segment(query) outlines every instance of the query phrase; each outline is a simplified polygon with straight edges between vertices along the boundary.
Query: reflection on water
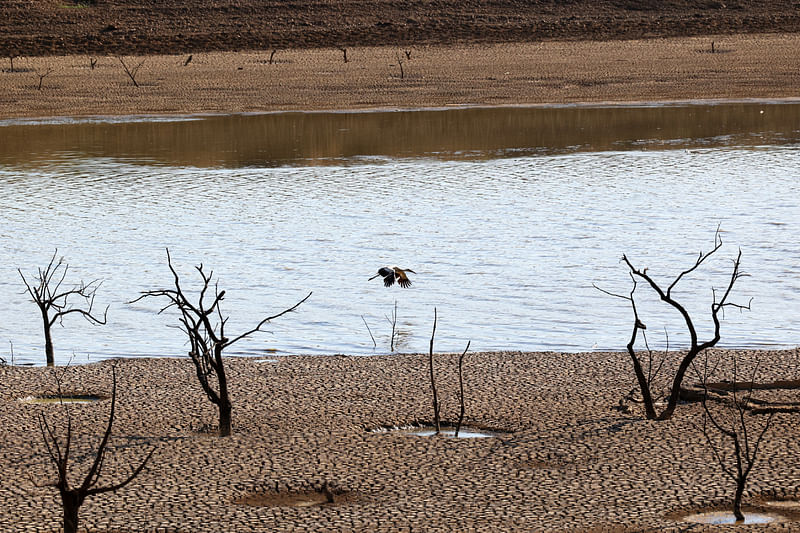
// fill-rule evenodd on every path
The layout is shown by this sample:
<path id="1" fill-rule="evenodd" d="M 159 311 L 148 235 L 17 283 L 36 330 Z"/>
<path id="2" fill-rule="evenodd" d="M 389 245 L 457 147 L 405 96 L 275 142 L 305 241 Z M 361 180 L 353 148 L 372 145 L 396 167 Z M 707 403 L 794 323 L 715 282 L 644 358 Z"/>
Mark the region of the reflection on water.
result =
<path id="1" fill-rule="evenodd" d="M 800 138 L 800 105 L 772 105 L 740 103 L 719 105 L 615 107 L 484 108 L 425 111 L 357 113 L 293 113 L 197 117 L 158 121 L 128 120 L 61 121 L 56 123 L 8 123 L 0 129 L 0 165 L 27 165 L 56 157 L 99 158 L 111 157 L 138 163 L 204 167 L 270 167 L 286 165 L 337 165 L 355 158 L 384 157 L 393 158 L 432 157 L 450 160 L 615 150 L 672 147 L 701 147 L 799 142 Z"/>
<path id="2" fill-rule="evenodd" d="M 550 124 L 582 124 L 596 134 L 554 131 L 550 142 L 538 117 L 535 126 L 525 124 L 526 109 L 498 109 L 501 126 L 483 118 L 475 125 L 467 118 L 490 110 L 406 113 L 293 115 L 218 117 L 182 122 L 1 126 L 0 269 L 0 343 L 13 343 L 17 362 L 42 361 L 42 339 L 35 306 L 25 298 L 17 267 L 28 273 L 45 264 L 57 246 L 70 263 L 73 279 L 104 279 L 96 304 L 110 304 L 108 326 L 95 327 L 69 318 L 54 332 L 57 360 L 83 362 L 111 356 L 180 355 L 187 351 L 170 311 L 157 315 L 157 302 L 128 303 L 141 291 L 171 284 L 164 249 L 168 246 L 186 284 L 197 279 L 192 267 L 201 262 L 219 277 L 230 334 L 249 329 L 260 319 L 292 305 L 312 289 L 315 295 L 295 312 L 274 321 L 266 333 L 236 346 L 237 353 L 267 357 L 276 353 L 367 354 L 388 352 L 393 305 L 397 301 L 400 350 L 427 352 L 434 307 L 438 308 L 436 351 L 461 351 L 469 339 L 473 350 L 560 350 L 623 349 L 630 333 L 630 309 L 591 287 L 593 283 L 616 292 L 628 292 L 630 281 L 619 259 L 623 252 L 664 281 L 712 246 L 714 229 L 721 223 L 725 245 L 717 256 L 675 291 L 698 317 L 707 317 L 712 288 L 724 285 L 738 246 L 743 249 L 743 268 L 751 277 L 741 278 L 734 295 L 744 303 L 753 297 L 752 311 L 725 314 L 722 346 L 796 346 L 800 314 L 799 185 L 800 152 L 790 125 L 757 128 L 758 119 L 796 116 L 798 106 L 742 105 L 743 118 L 724 105 L 712 131 L 697 132 L 715 108 L 682 108 L 545 109 Z M 666 326 L 672 347 L 685 341 L 678 318 L 641 292 L 641 309 L 652 346 L 661 343 Z M 367 281 L 380 266 L 397 264 L 417 271 L 411 289 L 385 288 L 379 280 Z M 284 130 L 287 141 L 273 140 L 260 147 L 258 130 Z M 645 114 L 674 117 L 671 126 L 652 124 Z M 6 141 L 14 131 L 25 135 L 11 149 Z M 327 161 L 318 167 L 304 159 L 319 156 Z M 620 134 L 618 123 L 642 134 Z M 709 333 L 709 321 L 699 324 L 701 336 Z M 529 142 L 519 129 L 541 137 Z M 348 133 L 365 128 L 358 142 Z M 673 132 L 655 138 L 659 127 Z"/>

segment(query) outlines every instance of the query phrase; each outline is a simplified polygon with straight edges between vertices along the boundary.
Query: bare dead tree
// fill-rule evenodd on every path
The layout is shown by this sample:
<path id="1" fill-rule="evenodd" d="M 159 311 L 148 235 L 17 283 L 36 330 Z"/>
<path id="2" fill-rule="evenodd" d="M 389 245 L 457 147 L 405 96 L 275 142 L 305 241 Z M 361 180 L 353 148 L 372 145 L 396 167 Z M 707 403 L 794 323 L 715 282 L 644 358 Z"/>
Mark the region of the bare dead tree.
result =
<path id="1" fill-rule="evenodd" d="M 348 64 L 347 49 L 343 47 L 339 47 L 339 51 L 341 51 L 343 55 L 343 62 Z"/>
<path id="2" fill-rule="evenodd" d="M 458 421 L 454 433 L 454 437 L 458 438 L 465 414 L 465 399 L 463 379 L 463 361 L 472 341 L 468 341 L 467 345 L 463 353 L 459 356 L 458 363 L 459 390 L 460 410 Z"/>
<path id="3" fill-rule="evenodd" d="M 411 58 L 412 52 L 411 50 L 404 50 L 404 53 L 408 61 L 409 60 L 410 62 Z"/>
<path id="4" fill-rule="evenodd" d="M 108 444 L 110 439 L 115 415 L 116 397 L 116 370 L 112 365 L 112 389 L 110 414 L 105 432 L 94 454 L 95 456 L 87 473 L 81 482 L 76 486 L 70 482 L 71 473 L 70 456 L 72 441 L 72 421 L 67 410 L 67 432 L 63 443 L 56 435 L 43 413 L 39 413 L 39 424 L 42 437 L 50 460 L 55 467 L 57 474 L 57 481 L 43 484 L 39 484 L 32 480 L 37 487 L 54 487 L 58 489 L 61 498 L 63 511 L 63 533 L 78 533 L 78 512 L 87 497 L 116 491 L 126 486 L 138 476 L 154 453 L 155 447 L 150 451 L 142 462 L 122 481 L 104 486 L 97 486 L 103 471 Z M 59 380 L 58 387 L 61 396 L 61 386 Z"/>
<path id="5" fill-rule="evenodd" d="M 429 362 L 430 380 L 432 396 L 432 401 L 434 416 L 434 422 L 436 435 L 440 434 L 440 409 L 434 371 L 434 359 L 433 354 L 434 340 L 437 322 L 437 311 L 434 307 L 434 319 L 429 350 Z"/>
<path id="6" fill-rule="evenodd" d="M 98 59 L 93 57 L 89 56 L 90 65 L 90 69 L 93 70 L 95 69 Z"/>
<path id="7" fill-rule="evenodd" d="M 125 62 L 122 56 L 118 56 L 118 59 L 122 66 L 125 72 L 131 80 L 135 87 L 140 87 L 136 79 L 138 72 L 143 65 L 147 59 L 144 59 L 135 66 L 129 67 Z"/>
<path id="8" fill-rule="evenodd" d="M 700 252 L 694 264 L 678 274 L 665 290 L 647 273 L 647 268 L 641 269 L 635 268 L 626 255 L 621 258 L 628 267 L 633 286 L 629 295 L 619 295 L 594 286 L 606 294 L 629 301 L 633 312 L 633 326 L 627 350 L 631 358 L 645 409 L 647 419 L 664 420 L 671 418 L 679 400 L 680 388 L 687 370 L 698 354 L 716 345 L 720 338 L 720 313 L 726 308 L 750 309 L 750 303 L 743 305 L 729 301 L 730 295 L 737 280 L 745 275 L 740 271 L 741 249 L 733 263 L 733 267 L 726 287 L 719 298 L 716 290 L 712 288 L 711 318 L 714 325 L 714 334 L 712 338 L 703 342 L 699 341 L 694 322 L 686 308 L 672 296 L 672 291 L 683 278 L 697 269 L 723 245 L 719 229 L 715 232 L 714 247 L 709 253 Z M 644 280 L 663 301 L 679 313 L 683 319 L 690 336 L 690 346 L 680 362 L 672 380 L 666 407 L 660 414 L 656 413 L 651 383 L 635 350 L 635 345 L 640 333 L 647 329 L 641 320 L 636 306 L 635 295 L 638 279 Z"/>
<path id="9" fill-rule="evenodd" d="M 191 53 L 184 62 L 183 65 L 185 67 L 189 65 L 193 58 L 193 56 Z"/>
<path id="10" fill-rule="evenodd" d="M 759 430 L 749 426 L 755 417 L 746 415 L 746 411 L 752 396 L 759 360 L 755 364 L 749 382 L 738 383 L 737 357 L 733 354 L 732 359 L 733 377 L 730 400 L 726 402 L 728 408 L 719 410 L 709 407 L 708 394 L 708 362 L 706 357 L 703 373 L 697 369 L 704 392 L 702 400 L 704 411 L 702 426 L 702 432 L 715 459 L 723 471 L 736 485 L 733 506 L 733 513 L 737 521 L 745 521 L 741 508 L 744 491 L 751 471 L 757 461 L 760 446 L 773 421 L 774 411 L 770 411 Z M 722 435 L 724 441 L 728 441 L 729 445 L 721 444 L 711 437 L 712 429 Z"/>
<path id="11" fill-rule="evenodd" d="M 397 63 L 398 63 L 400 71 L 400 79 L 403 80 L 404 78 L 404 72 L 403 61 L 398 52 L 396 50 L 395 54 Z"/>
<path id="12" fill-rule="evenodd" d="M 10 54 L 7 56 L 10 62 L 10 68 L 9 72 L 11 72 L 11 73 L 15 72 L 14 61 L 15 58 L 20 57 L 15 54 Z"/>
<path id="13" fill-rule="evenodd" d="M 39 81 L 38 85 L 37 90 L 41 91 L 42 87 L 43 79 L 53 72 L 52 68 L 48 67 L 44 73 L 37 71 L 37 76 L 39 77 Z"/>
<path id="14" fill-rule="evenodd" d="M 438 319 L 437 309 L 434 307 L 434 319 L 430 341 L 429 350 L 429 379 L 431 387 L 433 412 L 434 416 L 435 435 L 441 434 L 441 426 L 440 407 L 434 369 L 434 341 Z M 453 436 L 458 437 L 463 421 L 465 414 L 465 400 L 463 378 L 463 360 L 470 346 L 471 341 L 468 342 L 458 361 L 459 394 L 460 412 Z"/>
<path id="15" fill-rule="evenodd" d="M 102 317 L 93 313 L 93 308 L 95 295 L 102 282 L 95 280 L 88 283 L 81 282 L 77 285 L 66 288 L 62 287 L 70 266 L 65 263 L 63 257 L 56 260 L 58 250 L 56 249 L 46 268 L 39 268 L 33 284 L 29 283 L 20 269 L 18 271 L 32 300 L 39 308 L 41 315 L 45 340 L 45 353 L 48 366 L 54 366 L 54 353 L 51 330 L 53 325 L 57 322 L 62 325 L 64 317 L 73 313 L 81 316 L 91 323 L 97 325 L 102 325 L 106 324 L 108 305 L 104 311 Z M 83 300 L 84 307 L 72 305 L 74 299 Z"/>
<path id="16" fill-rule="evenodd" d="M 160 310 L 159 314 L 175 306 L 179 312 L 179 328 L 187 335 L 190 347 L 189 355 L 194 364 L 199 382 L 210 401 L 219 408 L 219 434 L 223 437 L 231 435 L 231 417 L 232 407 L 229 394 L 228 381 L 224 367 L 223 356 L 224 350 L 235 343 L 256 333 L 268 322 L 294 310 L 311 296 L 311 292 L 296 304 L 275 315 L 264 318 L 253 328 L 231 339 L 226 335 L 225 328 L 228 318 L 222 316 L 221 305 L 226 291 L 220 291 L 218 282 L 214 283 L 213 294 L 209 295 L 212 283 L 213 271 L 206 274 L 202 264 L 195 267 L 201 278 L 202 286 L 196 303 L 190 302 L 182 288 L 179 276 L 172 264 L 168 248 L 167 250 L 168 266 L 173 276 L 174 288 L 167 288 L 145 291 L 132 303 L 148 297 L 166 298 L 168 304 Z"/>

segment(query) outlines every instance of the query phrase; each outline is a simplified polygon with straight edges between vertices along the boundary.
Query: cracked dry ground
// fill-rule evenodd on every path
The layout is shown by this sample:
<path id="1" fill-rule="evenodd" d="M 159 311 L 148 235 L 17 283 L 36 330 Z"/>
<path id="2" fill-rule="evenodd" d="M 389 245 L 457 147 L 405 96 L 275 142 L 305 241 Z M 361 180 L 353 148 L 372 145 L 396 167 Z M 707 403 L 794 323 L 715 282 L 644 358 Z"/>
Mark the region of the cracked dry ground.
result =
<path id="1" fill-rule="evenodd" d="M 680 530 L 679 513 L 725 505 L 732 497 L 733 483 L 722 475 L 697 426 L 702 412 L 699 404 L 680 404 L 674 419 L 666 422 L 647 422 L 636 409 L 630 415 L 612 409 L 634 385 L 627 353 L 503 353 L 467 353 L 464 370 L 469 426 L 500 431 L 499 437 L 479 439 L 422 438 L 373 428 L 409 425 L 431 419 L 426 354 L 373 357 L 281 357 L 272 362 L 233 358 L 227 360 L 234 407 L 234 436 L 223 439 L 209 435 L 204 426 L 215 422 L 215 410 L 201 393 L 190 361 L 183 359 L 117 360 L 118 403 L 112 448 L 101 484 L 124 477 L 152 446 L 157 450 L 145 471 L 124 490 L 91 498 L 81 509 L 81 526 L 91 532 L 292 531 L 602 531 Z M 2 531 L 58 532 L 60 512 L 56 490 L 33 485 L 52 478 L 36 416 L 41 412 L 63 432 L 65 425 L 64 406 L 23 403 L 19 398 L 55 392 L 52 369 L 5 367 L 0 368 L 0 522 Z M 800 416 L 796 413 L 777 414 L 744 500 L 800 497 Z M 76 465 L 86 464 L 88 450 L 98 442 L 108 415 L 109 400 L 69 407 L 77 437 L 73 446 Z M 64 392 L 109 395 L 111 388 L 110 362 L 68 368 L 64 374 Z M 794 379 L 800 360 L 800 349 L 785 352 L 737 352 L 741 366 L 761 357 L 760 380 Z M 444 419 L 452 420 L 458 413 L 456 355 L 437 355 L 437 373 Z M 274 496 L 318 491 L 324 482 L 345 494 L 336 504 L 296 507 Z M 776 530 L 798 528 L 792 522 L 764 527 Z M 798 391 L 786 391 L 782 402 L 793 402 Z M 246 505 L 271 502 L 283 505 Z"/>

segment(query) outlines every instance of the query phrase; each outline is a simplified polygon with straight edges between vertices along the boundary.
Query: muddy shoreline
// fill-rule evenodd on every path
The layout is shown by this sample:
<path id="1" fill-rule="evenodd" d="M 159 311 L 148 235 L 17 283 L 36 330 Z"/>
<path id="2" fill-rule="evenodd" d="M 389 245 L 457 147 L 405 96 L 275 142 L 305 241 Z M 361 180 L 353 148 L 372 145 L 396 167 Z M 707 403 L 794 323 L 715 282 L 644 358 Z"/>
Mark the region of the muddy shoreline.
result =
<path id="1" fill-rule="evenodd" d="M 215 424 L 215 409 L 203 395 L 188 359 L 124 359 L 68 368 L 63 374 L 64 390 L 107 397 L 111 387 L 111 364 L 117 364 L 118 400 L 112 448 L 101 484 L 125 475 L 152 447 L 156 449 L 151 465 L 129 486 L 116 493 L 93 497 L 84 505 L 80 519 L 89 532 L 379 531 L 452 530 L 456 519 L 460 528 L 475 531 L 679 531 L 683 515 L 699 510 L 724 508 L 733 496 L 733 483 L 720 472 L 700 430 L 702 407 L 696 403 L 681 404 L 672 421 L 648 422 L 635 403 L 627 413 L 616 408 L 635 385 L 627 353 L 497 353 L 468 353 L 465 360 L 466 422 L 472 427 L 500 432 L 496 438 L 472 439 L 427 438 L 371 429 L 415 424 L 432 419 L 425 354 L 370 357 L 276 357 L 276 363 L 229 357 L 227 364 L 233 403 L 234 434 L 228 439 L 215 438 L 206 428 Z M 63 433 L 66 411 L 56 404 L 36 405 L 18 399 L 53 392 L 55 384 L 50 368 L 1 367 L 0 371 L 0 467 L 4 482 L 0 490 L 0 519 L 4 531 L 46 532 L 58 530 L 59 506 L 54 488 L 33 486 L 53 477 L 36 420 L 40 412 Z M 768 500 L 800 498 L 799 427 L 797 413 L 779 413 L 766 440 L 745 497 L 746 505 L 758 507 Z M 98 441 L 107 420 L 109 401 L 69 406 L 76 434 L 75 464 L 86 466 L 86 451 Z M 736 356 L 742 370 L 760 359 L 759 382 L 786 379 L 800 362 L 800 349 L 780 351 L 716 351 L 717 356 Z M 457 354 L 436 354 L 436 369 L 444 420 L 453 421 L 458 414 Z M 302 495 L 318 497 L 325 481 L 343 495 L 338 503 L 303 507 L 292 503 Z M 798 390 L 756 391 L 770 401 L 795 402 Z M 793 522 L 768 526 L 767 530 L 794 530 Z"/>
<path id="2" fill-rule="evenodd" d="M 214 0 L 186 0 L 178 3 L 149 0 L 9 0 L 0 4 L 0 118 L 146 114 L 229 113 L 297 110 L 353 110 L 384 108 L 425 108 L 458 105 L 512 105 L 724 99 L 796 98 L 800 77 L 796 58 L 800 43 L 800 12 L 793 0 L 567 0 L 430 1 L 362 0 L 240 0 L 220 3 Z"/>
<path id="3" fill-rule="evenodd" d="M 473 106 L 653 102 L 697 100 L 754 99 L 758 100 L 796 98 L 800 79 L 795 51 L 800 49 L 800 34 L 751 34 L 731 36 L 682 37 L 646 40 L 444 45 L 399 49 L 391 46 L 348 48 L 346 63 L 342 51 L 332 48 L 251 52 L 216 52 L 187 55 L 125 56 L 95 56 L 23 57 L 15 59 L 13 72 L 8 61 L 0 74 L 0 119 L 43 117 L 117 115 L 163 115 L 331 110 L 404 109 L 460 106 Z M 124 71 L 141 65 L 132 79 Z"/>

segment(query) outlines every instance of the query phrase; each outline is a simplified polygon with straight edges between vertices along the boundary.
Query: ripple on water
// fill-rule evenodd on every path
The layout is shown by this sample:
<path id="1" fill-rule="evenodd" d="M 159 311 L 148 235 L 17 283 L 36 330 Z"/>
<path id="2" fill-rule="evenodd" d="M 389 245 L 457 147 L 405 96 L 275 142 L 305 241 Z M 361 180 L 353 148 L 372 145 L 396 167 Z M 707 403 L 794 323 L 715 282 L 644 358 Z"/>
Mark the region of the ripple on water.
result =
<path id="1" fill-rule="evenodd" d="M 743 303 L 753 298 L 751 312 L 726 314 L 721 345 L 748 347 L 796 346 L 800 311 L 800 248 L 796 247 L 800 210 L 796 169 L 800 167 L 800 150 L 793 146 L 708 147 L 696 154 L 681 149 L 589 152 L 479 160 L 401 159 L 361 160 L 338 166 L 216 168 L 152 165 L 113 158 L 73 156 L 34 168 L 0 167 L 0 245 L 5 252 L 0 272 L 0 340 L 13 342 L 17 361 L 40 361 L 42 348 L 34 307 L 23 297 L 17 267 L 28 273 L 45 264 L 56 247 L 71 265 L 70 279 L 104 279 L 96 304 L 110 306 L 107 326 L 96 328 L 69 318 L 54 334 L 59 359 L 185 354 L 186 348 L 169 311 L 157 316 L 157 301 L 129 304 L 141 291 L 171 284 L 164 250 L 167 246 L 187 286 L 197 281 L 193 266 L 201 262 L 218 276 L 227 296 L 224 305 L 230 333 L 251 328 L 262 318 L 291 306 L 312 290 L 314 295 L 296 311 L 267 324 L 266 332 L 238 347 L 243 353 L 266 348 L 288 353 L 369 355 L 389 352 L 392 311 L 396 302 L 403 351 L 427 352 L 434 307 L 439 308 L 436 351 L 460 351 L 469 339 L 474 350 L 558 350 L 623 349 L 629 335 L 630 308 L 592 288 L 593 283 L 613 292 L 628 293 L 631 283 L 618 258 L 624 253 L 663 282 L 693 262 L 698 251 L 712 248 L 714 230 L 721 224 L 724 247 L 677 292 L 697 317 L 706 317 L 712 288 L 725 284 L 736 249 L 743 249 L 743 268 L 751 275 L 739 281 L 734 296 Z M 658 333 L 667 328 L 672 347 L 684 340 L 679 317 L 665 311 L 641 289 L 641 308 L 654 347 L 663 342 Z M 366 281 L 379 266 L 395 264 L 416 270 L 411 290 Z M 710 333 L 710 323 L 701 323 L 701 335 Z"/>

